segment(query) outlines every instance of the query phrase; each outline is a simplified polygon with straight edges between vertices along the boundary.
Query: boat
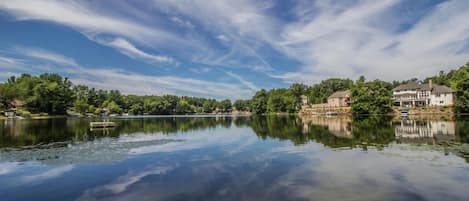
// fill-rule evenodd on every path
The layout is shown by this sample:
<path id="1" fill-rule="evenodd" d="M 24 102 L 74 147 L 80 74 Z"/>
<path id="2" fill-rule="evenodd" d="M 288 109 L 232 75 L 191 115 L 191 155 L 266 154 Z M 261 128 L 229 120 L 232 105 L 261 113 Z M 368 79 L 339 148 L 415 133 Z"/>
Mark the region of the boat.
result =
<path id="1" fill-rule="evenodd" d="M 114 127 L 117 125 L 113 122 L 91 122 L 90 125 L 91 128 L 107 128 Z"/>

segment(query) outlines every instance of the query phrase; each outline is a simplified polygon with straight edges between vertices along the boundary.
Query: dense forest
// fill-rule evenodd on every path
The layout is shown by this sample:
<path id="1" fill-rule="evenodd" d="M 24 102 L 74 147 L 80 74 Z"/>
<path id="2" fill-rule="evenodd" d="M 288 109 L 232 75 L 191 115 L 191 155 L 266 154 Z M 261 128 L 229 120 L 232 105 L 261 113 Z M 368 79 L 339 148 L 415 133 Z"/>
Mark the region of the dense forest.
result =
<path id="1" fill-rule="evenodd" d="M 24 74 L 18 77 L 11 77 L 4 83 L 0 83 L 0 111 L 7 111 L 12 108 L 22 108 L 17 112 L 24 117 L 33 114 L 44 114 L 63 115 L 68 113 L 93 114 L 99 114 L 103 112 L 119 114 L 125 113 L 134 114 L 183 114 L 225 112 L 229 112 L 233 109 L 238 111 L 249 112 L 255 114 L 278 113 L 297 113 L 301 107 L 300 95 L 307 95 L 311 103 L 324 103 L 331 94 L 340 90 L 351 90 L 352 98 L 352 112 L 359 114 L 381 114 L 388 113 L 392 108 L 392 88 L 400 84 L 412 81 L 426 83 L 431 79 L 434 83 L 449 86 L 456 91 L 455 108 L 459 113 L 469 113 L 469 63 L 459 68 L 446 73 L 442 71 L 437 75 L 420 80 L 414 78 L 409 80 L 388 82 L 377 80 L 367 81 L 363 76 L 356 80 L 334 78 L 321 81 L 320 83 L 309 86 L 296 83 L 287 88 L 274 89 L 268 90 L 262 89 L 256 92 L 252 98 L 247 100 L 237 100 L 232 104 L 229 99 L 221 100 L 185 96 L 165 95 L 161 96 L 151 95 L 146 96 L 124 95 L 117 90 L 104 90 L 91 88 L 81 85 L 73 85 L 70 80 L 55 74 L 43 74 L 39 76 Z"/>

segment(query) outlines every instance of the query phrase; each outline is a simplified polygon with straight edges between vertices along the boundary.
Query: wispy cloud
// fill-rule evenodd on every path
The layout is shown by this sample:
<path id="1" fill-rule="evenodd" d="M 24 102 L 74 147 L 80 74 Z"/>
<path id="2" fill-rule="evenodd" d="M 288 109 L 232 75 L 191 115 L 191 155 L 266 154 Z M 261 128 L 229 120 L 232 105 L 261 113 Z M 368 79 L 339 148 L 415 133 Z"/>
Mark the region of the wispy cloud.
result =
<path id="1" fill-rule="evenodd" d="M 0 163 L 0 176 L 2 175 L 6 175 L 16 171 L 17 167 L 17 164 L 15 163 Z"/>
<path id="2" fill-rule="evenodd" d="M 56 65 L 51 65 L 49 71 L 66 74 L 76 84 L 83 84 L 102 89 L 117 89 L 126 94 L 151 95 L 173 94 L 182 95 L 189 95 L 220 98 L 228 98 L 232 99 L 245 98 L 251 96 L 252 91 L 238 84 L 216 82 L 183 77 L 171 76 L 146 75 L 132 72 L 123 69 L 113 68 L 106 68 L 88 67 L 80 65 L 73 59 L 57 53 L 41 49 L 21 47 L 16 49 L 16 53 L 31 59 L 36 59 L 33 63 L 50 62 Z"/>
<path id="3" fill-rule="evenodd" d="M 113 40 L 103 44 L 113 47 L 117 49 L 122 53 L 132 58 L 138 59 L 142 59 L 150 62 L 151 63 L 173 63 L 176 61 L 172 58 L 167 56 L 156 55 L 147 53 L 139 49 L 138 49 L 132 44 L 128 41 L 122 38 L 117 38 Z"/>
<path id="4" fill-rule="evenodd" d="M 469 57 L 469 51 L 461 51 L 462 47 L 467 47 L 469 36 L 469 23 L 465 22 L 468 17 L 469 4 L 464 1 L 448 1 L 440 4 L 421 16 L 420 20 L 406 29 L 402 28 L 408 20 L 399 16 L 403 14 L 399 10 L 395 10 L 397 6 L 406 3 L 398 0 L 387 0 L 385 1 L 361 1 L 354 5 L 318 2 L 312 7 L 302 7 L 300 13 L 312 13 L 314 8 L 315 17 L 308 15 L 302 16 L 300 21 L 288 24 L 282 33 L 282 39 L 277 45 L 287 54 L 301 61 L 304 65 L 299 71 L 287 73 L 283 75 L 284 80 L 293 81 L 300 80 L 311 82 L 328 77 L 336 76 L 341 77 L 356 77 L 360 75 L 388 80 L 397 79 L 404 79 L 417 76 L 421 77 L 434 74 L 440 70 L 445 70 L 456 67 L 466 62 Z M 307 12 L 303 9 L 312 9 Z"/>
<path id="5" fill-rule="evenodd" d="M 132 58 L 158 64 L 189 64 L 188 69 L 197 69 L 193 66 L 213 66 L 236 72 L 237 68 L 251 69 L 256 73 L 288 83 L 294 82 L 313 83 L 329 77 L 342 77 L 355 78 L 361 75 L 371 78 L 390 80 L 432 75 L 441 70 L 451 69 L 467 62 L 469 55 L 469 2 L 461 0 L 444 1 L 440 3 L 424 1 L 412 2 L 400 0 L 318 1 L 301 1 L 289 2 L 289 8 L 278 9 L 282 5 L 276 5 L 275 1 L 257 1 L 251 0 L 229 1 L 220 0 L 209 4 L 204 0 L 178 1 L 154 0 L 144 6 L 139 6 L 123 1 L 113 4 L 105 4 L 99 1 L 43 1 L 5 0 L 0 2 L 0 10 L 7 12 L 19 20 L 39 20 L 51 22 L 71 27 L 98 43 L 111 47 Z M 255 80 L 247 82 L 239 81 L 252 90 L 261 81 Z"/>
<path id="6" fill-rule="evenodd" d="M 237 80 L 245 86 L 254 91 L 256 91 L 260 89 L 253 83 L 244 79 L 244 78 L 239 75 L 232 72 L 225 72 L 227 75 Z"/>
<path id="7" fill-rule="evenodd" d="M 15 52 L 21 55 L 22 55 L 38 59 L 49 61 L 58 64 L 66 66 L 79 66 L 76 62 L 75 60 L 60 54 L 55 53 L 41 49 L 33 48 L 20 47 L 16 47 L 17 48 L 14 48 Z"/>
<path id="8" fill-rule="evenodd" d="M 101 12 L 86 2 L 66 1 L 36 1 L 14 0 L 6 0 L 1 2 L 0 3 L 0 7 L 15 16 L 20 20 L 44 20 L 66 25 L 73 27 L 85 33 L 107 33 L 126 36 L 135 40 L 148 42 L 179 41 L 176 37 L 168 33 L 124 17 L 108 12 Z"/>
<path id="9" fill-rule="evenodd" d="M 35 184 L 38 183 L 42 182 L 46 180 L 59 177 L 64 174 L 72 170 L 73 170 L 74 166 L 72 165 L 66 165 L 68 166 L 63 166 L 55 167 L 43 172 L 41 172 L 37 174 L 32 175 L 24 176 L 20 178 L 20 182 L 24 184 L 31 183 Z"/>
<path id="10" fill-rule="evenodd" d="M 230 42 L 230 39 L 225 35 L 221 34 L 216 37 L 216 38 L 223 42 Z"/>
<path id="11" fill-rule="evenodd" d="M 195 28 L 196 26 L 189 21 L 181 19 L 181 18 L 174 16 L 169 19 L 178 25 L 182 27 L 188 28 L 191 29 Z"/>
<path id="12" fill-rule="evenodd" d="M 193 67 L 195 68 L 190 68 L 189 70 L 194 73 L 200 74 L 201 73 L 206 73 L 210 72 L 212 68 L 208 67 Z"/>
<path id="13" fill-rule="evenodd" d="M 0 62 L 6 63 L 9 64 L 22 64 L 22 61 L 19 59 L 12 58 L 10 57 L 6 57 L 0 56 Z"/>

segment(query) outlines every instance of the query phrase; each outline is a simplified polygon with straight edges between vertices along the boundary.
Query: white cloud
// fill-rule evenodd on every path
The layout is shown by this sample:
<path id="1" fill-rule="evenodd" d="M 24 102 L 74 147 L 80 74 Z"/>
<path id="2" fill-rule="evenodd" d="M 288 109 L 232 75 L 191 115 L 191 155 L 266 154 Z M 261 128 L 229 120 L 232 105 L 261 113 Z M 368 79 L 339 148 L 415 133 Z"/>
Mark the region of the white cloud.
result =
<path id="1" fill-rule="evenodd" d="M 142 95 L 147 94 L 170 94 L 191 95 L 195 95 L 207 97 L 229 98 L 233 99 L 244 98 L 251 96 L 251 90 L 245 89 L 236 84 L 232 84 L 208 81 L 189 78 L 170 76 L 152 76 L 133 73 L 121 70 L 103 69 L 87 69 L 85 74 L 71 77 L 71 79 L 74 83 L 90 85 L 98 88 L 111 89 L 118 89 L 127 94 L 138 94 Z"/>
<path id="2" fill-rule="evenodd" d="M 5 175 L 15 172 L 18 167 L 18 164 L 16 163 L 0 163 L 0 176 L 3 175 Z"/>
<path id="3" fill-rule="evenodd" d="M 245 86 L 254 91 L 256 91 L 260 89 L 253 83 L 244 79 L 244 78 L 239 75 L 232 72 L 225 72 L 227 75 L 231 77 L 236 79 L 237 80 Z"/>
<path id="4" fill-rule="evenodd" d="M 21 64 L 22 62 L 21 60 L 13 58 L 0 56 L 0 62 L 4 63 L 13 64 Z"/>
<path id="5" fill-rule="evenodd" d="M 212 68 L 208 67 L 202 67 L 198 68 L 190 68 L 189 70 L 194 73 L 200 74 L 201 73 L 206 73 L 210 72 Z"/>
<path id="6" fill-rule="evenodd" d="M 163 175 L 170 171 L 176 167 L 166 166 L 160 166 L 158 167 L 153 167 L 139 172 L 131 171 L 108 184 L 100 186 L 90 189 L 86 190 L 77 200 L 79 201 L 84 200 L 97 200 L 100 196 L 104 195 L 111 196 L 115 194 L 123 193 L 130 187 L 135 184 L 140 182 L 143 178 L 154 175 Z"/>
<path id="7" fill-rule="evenodd" d="M 62 55 L 41 49 L 33 48 L 16 47 L 15 50 L 18 53 L 25 56 L 31 57 L 48 61 L 67 66 L 78 66 L 78 64 L 72 59 Z"/>
<path id="8" fill-rule="evenodd" d="M 206 2 L 202 0 L 186 1 L 177 1 L 155 0 L 138 14 L 134 7 L 121 1 L 124 6 L 103 6 L 98 2 L 68 1 L 15 1 L 5 0 L 0 2 L 0 9 L 8 12 L 20 20 L 41 20 L 50 21 L 72 27 L 86 35 L 117 38 L 108 44 L 130 57 L 159 62 L 168 62 L 173 58 L 147 53 L 153 50 L 169 55 L 176 55 L 191 62 L 220 67 L 250 68 L 287 82 L 316 82 L 329 77 L 341 77 L 356 78 L 361 74 L 371 79 L 378 78 L 388 80 L 430 76 L 441 70 L 449 70 L 466 63 L 469 57 L 469 22 L 469 2 L 461 0 L 446 1 L 430 8 L 411 7 L 405 14 L 402 10 L 409 2 L 400 0 L 318 1 L 296 1 L 292 9 L 282 13 L 291 15 L 287 21 L 273 11 L 273 1 L 263 2 L 250 0 Z M 283 58 L 292 60 L 298 66 L 280 70 L 272 56 L 272 52 Z M 229 46 L 225 45 L 221 47 L 208 43 L 206 38 L 214 38 L 223 43 L 229 42 Z M 172 29 L 172 25 L 186 27 L 190 30 Z M 159 19 L 153 12 L 163 14 L 168 17 Z M 126 6 L 132 9 L 132 15 L 127 15 Z"/>
<path id="9" fill-rule="evenodd" d="M 113 193 L 115 194 L 123 192 L 130 186 L 138 182 L 143 178 L 152 175 L 158 175 L 165 174 L 165 173 L 175 168 L 171 167 L 168 167 L 165 166 L 161 167 L 157 167 L 150 170 L 141 172 L 139 173 L 133 173 L 131 172 L 124 176 L 119 177 L 117 180 L 110 184 L 105 186 L 103 186 L 103 188 L 109 190 Z"/>
<path id="10" fill-rule="evenodd" d="M 218 39 L 223 42 L 230 42 L 231 41 L 226 35 L 220 34 L 222 35 L 218 35 L 217 38 Z"/>
<path id="11" fill-rule="evenodd" d="M 15 16 L 20 20 L 46 20 L 73 27 L 85 33 L 109 33 L 119 35 L 126 36 L 135 40 L 145 42 L 161 42 L 169 40 L 175 42 L 180 40 L 176 37 L 166 32 L 159 30 L 120 16 L 116 14 L 112 14 L 108 12 L 99 10 L 95 7 L 84 2 L 66 1 L 37 1 L 15 0 L 5 0 L 0 2 L 0 9 L 5 10 Z"/>
<path id="12" fill-rule="evenodd" d="M 315 12 L 316 16 L 310 20 L 304 19 L 288 25 L 282 33 L 283 39 L 278 44 L 286 54 L 301 61 L 304 65 L 299 71 L 287 73 L 283 75 L 285 81 L 297 81 L 316 82 L 327 77 L 350 77 L 355 78 L 362 74 L 368 77 L 390 80 L 397 79 L 397 80 L 434 75 L 440 70 L 448 70 L 459 66 L 468 61 L 469 51 L 459 51 L 468 44 L 469 34 L 469 24 L 466 19 L 469 19 L 469 3 L 462 1 L 448 1 L 439 5 L 426 15 L 415 25 L 404 31 L 400 31 L 400 26 L 392 26 L 394 22 L 389 17 L 398 19 L 399 11 L 392 10 L 402 1 L 364 1 L 354 6 L 344 5 L 339 8 L 333 8 L 338 5 L 315 5 L 320 8 Z M 395 13 L 384 20 L 382 15 L 387 12 Z M 334 12 L 337 10 L 345 10 L 342 12 Z M 380 23 L 374 23 L 374 19 Z"/>
<path id="13" fill-rule="evenodd" d="M 65 166 L 60 166 L 52 168 L 46 171 L 31 175 L 21 177 L 20 179 L 21 183 L 25 184 L 34 183 L 39 183 L 49 179 L 60 177 L 62 175 L 72 170 L 75 167 L 72 165 L 67 165 Z"/>
<path id="14" fill-rule="evenodd" d="M 56 53 L 41 49 L 21 47 L 23 48 L 15 48 L 18 54 L 32 58 L 37 59 L 36 64 L 42 61 L 51 62 L 57 65 L 49 66 L 49 71 L 60 73 L 64 73 L 71 79 L 74 84 L 82 84 L 101 89 L 117 89 L 126 94 L 149 95 L 175 94 L 180 95 L 189 95 L 209 97 L 237 99 L 251 97 L 252 91 L 237 84 L 225 83 L 173 76 L 153 76 L 130 72 L 126 70 L 111 68 L 93 68 L 81 66 L 73 59 Z"/>
<path id="15" fill-rule="evenodd" d="M 196 26 L 191 23 L 190 21 L 184 20 L 178 17 L 174 17 L 176 16 L 172 17 L 169 19 L 178 25 L 178 26 L 185 27 L 191 29 L 195 28 Z"/>
<path id="16" fill-rule="evenodd" d="M 106 45 L 113 47 L 117 49 L 122 53 L 132 58 L 140 58 L 152 62 L 162 63 L 160 62 L 167 63 L 173 63 L 175 62 L 173 58 L 167 56 L 163 56 L 151 54 L 145 52 L 139 49 L 138 49 L 132 44 L 128 41 L 122 38 L 116 38 L 116 39 L 111 41 L 111 42 L 106 43 Z"/>
<path id="17" fill-rule="evenodd" d="M 254 65 L 253 67 L 252 65 L 252 70 L 256 71 L 265 72 L 270 72 L 275 70 L 270 66 L 260 65 Z"/>

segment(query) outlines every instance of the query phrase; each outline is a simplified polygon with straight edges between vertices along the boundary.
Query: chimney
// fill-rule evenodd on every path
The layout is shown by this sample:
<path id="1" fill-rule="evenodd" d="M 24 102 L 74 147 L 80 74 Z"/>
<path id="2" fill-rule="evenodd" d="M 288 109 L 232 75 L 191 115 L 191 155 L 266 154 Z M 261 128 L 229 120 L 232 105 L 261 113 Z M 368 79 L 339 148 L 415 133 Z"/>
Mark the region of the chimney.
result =
<path id="1" fill-rule="evenodd" d="M 433 84 L 431 78 L 429 81 L 429 88 L 432 89 L 433 89 Z"/>

